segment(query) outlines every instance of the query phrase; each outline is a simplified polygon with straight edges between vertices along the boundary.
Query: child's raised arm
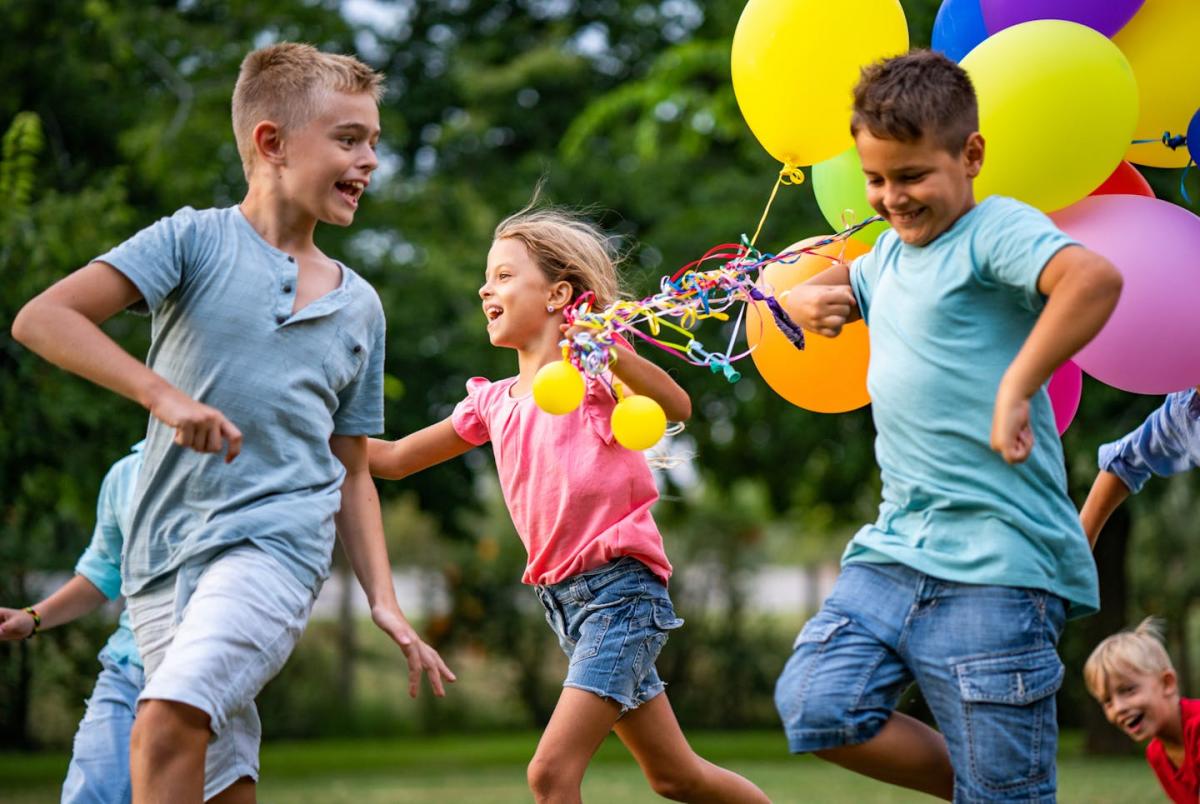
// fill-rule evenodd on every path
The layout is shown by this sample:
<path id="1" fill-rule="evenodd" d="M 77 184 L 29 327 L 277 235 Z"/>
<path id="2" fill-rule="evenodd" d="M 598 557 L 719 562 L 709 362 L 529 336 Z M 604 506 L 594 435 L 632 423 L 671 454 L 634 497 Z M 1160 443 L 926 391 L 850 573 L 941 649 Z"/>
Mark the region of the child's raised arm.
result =
<path id="1" fill-rule="evenodd" d="M 1045 265 L 1038 278 L 1037 290 L 1049 298 L 1035 325 L 1002 379 L 996 397 L 990 446 L 1009 463 L 1020 463 L 1028 457 L 1033 447 L 1032 433 L 1029 428 L 1029 399 L 1047 380 L 1053 371 L 1092 339 L 1107 321 L 1119 298 L 1123 282 L 1120 273 L 1107 259 L 1080 246 L 1072 245 L 1060 249 Z"/>
<path id="2" fill-rule="evenodd" d="M 1101 470 L 1096 478 L 1080 513 L 1081 524 L 1090 545 L 1093 549 L 1100 533 L 1110 516 L 1130 494 L 1130 490 L 1116 474 Z"/>
<path id="3" fill-rule="evenodd" d="M 176 430 L 175 443 L 202 452 L 220 452 L 227 440 L 229 446 L 225 461 L 232 461 L 241 450 L 242 434 L 220 411 L 193 400 L 125 351 L 98 326 L 142 298 L 138 288 L 122 273 L 106 263 L 92 262 L 61 280 L 27 303 L 19 312 L 12 324 L 13 338 L 53 364 L 139 403 L 162 422 Z"/>
<path id="4" fill-rule="evenodd" d="M 667 372 L 650 361 L 637 355 L 631 348 L 618 348 L 617 359 L 611 363 L 611 371 L 634 393 L 652 398 L 660 405 L 669 421 L 682 422 L 689 420 L 692 411 L 690 398 L 686 391 L 673 380 Z M 573 334 L 568 327 L 567 338 Z"/>
<path id="5" fill-rule="evenodd" d="M 384 479 L 400 479 L 463 454 L 476 446 L 461 437 L 454 428 L 452 419 L 448 418 L 395 441 L 368 438 L 368 452 L 370 475 Z"/>

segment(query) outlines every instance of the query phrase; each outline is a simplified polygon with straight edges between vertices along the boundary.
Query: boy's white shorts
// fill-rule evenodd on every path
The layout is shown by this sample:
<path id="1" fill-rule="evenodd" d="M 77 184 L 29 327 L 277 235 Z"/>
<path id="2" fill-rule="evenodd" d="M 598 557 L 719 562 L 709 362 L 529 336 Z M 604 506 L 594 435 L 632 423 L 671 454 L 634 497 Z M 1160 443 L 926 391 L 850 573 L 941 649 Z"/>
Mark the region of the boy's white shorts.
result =
<path id="1" fill-rule="evenodd" d="M 266 683 L 280 671 L 305 628 L 317 591 L 306 588 L 277 559 L 251 543 L 242 543 L 221 552 L 210 561 L 183 567 L 167 579 L 128 598 L 127 606 L 145 669 L 146 684 L 138 702 L 156 699 L 185 703 L 209 714 L 212 733 L 206 755 L 204 799 L 210 799 L 242 777 L 258 778 L 261 724 L 253 701 Z"/>

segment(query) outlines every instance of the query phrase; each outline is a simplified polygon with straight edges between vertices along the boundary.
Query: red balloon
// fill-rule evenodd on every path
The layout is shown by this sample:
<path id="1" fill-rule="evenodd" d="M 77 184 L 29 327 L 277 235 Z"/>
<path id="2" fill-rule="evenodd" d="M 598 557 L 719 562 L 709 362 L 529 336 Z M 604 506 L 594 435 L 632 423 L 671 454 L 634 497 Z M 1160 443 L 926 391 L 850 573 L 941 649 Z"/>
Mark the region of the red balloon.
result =
<path id="1" fill-rule="evenodd" d="M 1149 183 L 1135 167 L 1127 161 L 1121 161 L 1112 174 L 1096 189 L 1089 194 L 1093 196 L 1113 194 L 1114 195 L 1136 195 L 1148 197 L 1156 197 Z"/>

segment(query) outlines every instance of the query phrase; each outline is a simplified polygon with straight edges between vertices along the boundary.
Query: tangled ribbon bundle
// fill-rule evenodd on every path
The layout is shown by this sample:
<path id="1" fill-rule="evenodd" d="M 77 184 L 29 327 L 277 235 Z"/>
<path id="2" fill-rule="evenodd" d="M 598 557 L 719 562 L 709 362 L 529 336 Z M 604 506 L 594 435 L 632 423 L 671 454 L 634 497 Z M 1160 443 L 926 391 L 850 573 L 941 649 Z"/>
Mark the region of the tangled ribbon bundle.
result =
<path id="1" fill-rule="evenodd" d="M 534 401 L 547 413 L 562 415 L 577 409 L 585 393 L 584 374 L 608 385 L 619 402 L 612 415 L 613 433 L 618 442 L 629 449 L 642 450 L 655 445 L 665 432 L 666 418 L 659 404 L 645 396 L 625 396 L 618 384 L 611 382 L 607 373 L 619 357 L 618 340 L 640 339 L 693 365 L 706 366 L 714 373 L 722 373 L 730 383 L 741 378 L 733 363 L 749 355 L 752 350 L 732 353 L 747 303 L 764 303 L 778 328 L 799 351 L 805 348 L 804 333 L 761 280 L 762 269 L 773 263 L 790 263 L 833 242 L 841 241 L 880 218 L 873 217 L 837 234 L 775 256 L 755 250 L 752 240 L 715 246 L 698 259 L 661 280 L 659 293 L 637 301 L 621 299 L 602 310 L 594 310 L 595 295 L 586 292 L 563 313 L 572 333 L 561 342 L 564 359 L 544 366 L 535 378 L 533 389 Z M 729 321 L 731 308 L 742 303 L 726 351 L 709 351 L 691 333 L 702 320 Z M 701 270 L 707 263 L 719 262 L 719 266 Z"/>
<path id="2" fill-rule="evenodd" d="M 729 347 L 724 352 L 707 350 L 690 332 L 703 320 L 729 321 L 731 309 L 738 303 L 765 302 L 777 326 L 797 349 L 804 350 L 804 333 L 760 280 L 762 269 L 775 262 L 790 263 L 831 243 L 844 239 L 881 218 L 874 216 L 839 233 L 778 255 L 761 253 L 745 240 L 739 244 L 726 243 L 713 247 L 701 257 L 660 281 L 660 292 L 639 301 L 620 300 L 600 311 L 592 310 L 594 296 L 584 293 L 565 313 L 567 322 L 583 329 L 563 343 L 564 359 L 592 378 L 602 378 L 619 355 L 616 349 L 617 336 L 642 340 L 696 366 L 706 366 L 714 373 L 722 373 L 732 383 L 741 378 L 733 363 L 750 355 L 749 350 L 733 355 L 733 346 L 745 308 L 740 309 Z M 682 336 L 680 341 L 666 340 L 667 333 Z M 716 260 L 718 267 L 700 270 Z"/>

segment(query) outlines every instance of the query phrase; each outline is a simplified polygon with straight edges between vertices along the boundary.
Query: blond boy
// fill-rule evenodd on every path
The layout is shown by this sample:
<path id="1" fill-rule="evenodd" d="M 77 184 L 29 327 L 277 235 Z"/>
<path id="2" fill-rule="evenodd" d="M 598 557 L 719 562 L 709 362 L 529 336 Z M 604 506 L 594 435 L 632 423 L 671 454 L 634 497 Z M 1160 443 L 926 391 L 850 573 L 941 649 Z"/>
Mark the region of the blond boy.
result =
<path id="1" fill-rule="evenodd" d="M 1181 697 L 1176 673 L 1163 645 L 1160 627 L 1153 618 L 1147 618 L 1136 629 L 1110 636 L 1098 645 L 1085 664 L 1084 675 L 1088 690 L 1102 706 L 1107 719 L 1138 743 L 1147 741 L 1146 758 L 1168 797 L 1175 802 L 1194 804 L 1200 795 L 1200 701 Z"/>
<path id="2" fill-rule="evenodd" d="M 317 221 L 349 226 L 376 164 L 381 77 L 353 58 L 322 53 L 307 45 L 283 43 L 251 52 L 242 65 L 233 96 L 233 127 L 250 189 L 239 206 L 198 211 L 187 207 L 153 225 L 54 285 L 26 305 L 13 323 L 13 337 L 55 364 L 136 401 L 150 412 L 143 466 L 122 567 L 123 587 L 148 678 L 132 736 L 131 769 L 135 802 L 253 801 L 261 730 L 253 699 L 291 654 L 329 567 L 335 526 L 370 602 L 374 621 L 400 644 L 409 663 L 411 695 L 426 671 L 436 694 L 453 675 L 406 621 L 394 597 L 376 492 L 367 470 L 366 436 L 381 431 L 384 318 L 378 297 L 364 279 L 318 250 L 312 238 Z M 152 315 L 152 342 L 145 366 L 121 349 L 97 325 L 132 305 L 146 306 Z"/>

